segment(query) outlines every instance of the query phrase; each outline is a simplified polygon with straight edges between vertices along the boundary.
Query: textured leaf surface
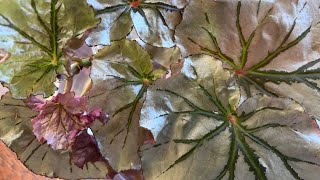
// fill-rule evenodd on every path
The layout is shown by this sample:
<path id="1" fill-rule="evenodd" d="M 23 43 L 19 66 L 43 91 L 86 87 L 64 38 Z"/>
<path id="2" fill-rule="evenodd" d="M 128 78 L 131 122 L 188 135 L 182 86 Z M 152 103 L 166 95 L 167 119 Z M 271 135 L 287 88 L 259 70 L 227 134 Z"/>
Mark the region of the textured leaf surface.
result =
<path id="1" fill-rule="evenodd" d="M 255 96 L 250 98 L 237 108 L 240 95 L 239 89 L 234 83 L 229 73 L 223 69 L 221 63 L 209 55 L 196 55 L 186 59 L 182 70 L 182 74 L 171 77 L 170 81 L 158 80 L 152 88 L 148 90 L 146 100 L 142 109 L 140 125 L 152 131 L 158 144 L 151 146 L 146 146 L 141 149 L 142 161 L 145 178 L 150 179 L 255 179 L 317 179 L 320 168 L 320 159 L 319 155 L 320 143 L 320 132 L 315 120 L 306 114 L 301 106 L 295 102 L 287 99 L 275 98 L 264 96 Z"/>
<path id="2" fill-rule="evenodd" d="M 69 153 L 68 151 L 54 151 L 46 144 L 40 144 L 36 139 L 32 131 L 32 126 L 31 119 L 38 115 L 33 111 L 32 111 L 20 100 L 12 99 L 11 94 L 7 93 L 0 102 L 0 139 L 17 154 L 18 158 L 31 170 L 35 173 L 51 177 L 56 177 L 69 179 L 92 178 L 104 178 L 107 172 L 105 164 L 98 162 L 94 164 L 90 163 L 82 170 L 71 163 Z"/>
<path id="3" fill-rule="evenodd" d="M 74 93 L 68 93 L 64 94 L 59 94 L 41 104 L 37 101 L 36 104 L 35 110 L 39 111 L 39 113 L 32 121 L 33 127 L 33 131 L 39 142 L 49 144 L 54 149 L 66 149 L 74 143 L 77 134 L 88 127 L 93 123 L 95 119 L 101 117 L 102 112 L 101 114 L 100 110 L 94 111 L 89 113 L 87 105 L 87 97 L 80 97 L 76 98 Z"/>
<path id="4" fill-rule="evenodd" d="M 320 77 L 319 62 L 320 55 L 318 46 L 319 42 L 319 1 L 315 0 L 307 1 L 281 0 L 275 1 L 210 1 L 201 0 L 197 1 L 192 1 L 185 10 L 184 17 L 182 23 L 177 27 L 176 34 L 177 41 L 184 55 L 196 54 L 201 52 L 212 55 L 221 60 L 228 69 L 234 73 L 243 89 L 243 95 L 251 96 L 257 93 L 263 93 L 267 95 L 286 96 L 294 99 L 300 102 L 306 108 L 307 112 L 319 117 L 319 103 L 314 103 L 320 101 L 318 80 Z"/>
<path id="5" fill-rule="evenodd" d="M 11 58 L 0 65 L 0 80 L 10 84 L 10 88 L 15 98 L 24 98 L 31 94 L 44 94 L 46 97 L 52 95 L 55 89 L 53 83 L 56 79 L 56 72 L 63 73 L 63 65 L 62 48 L 68 39 L 76 36 L 97 24 L 97 19 L 95 19 L 93 10 L 87 5 L 85 0 L 81 0 L 76 3 L 71 0 L 52 0 L 48 1 L 30 0 L 11 0 L 13 1 L 0 0 L 0 39 L 1 43 L 0 48 L 6 50 L 11 54 Z"/>
<path id="6" fill-rule="evenodd" d="M 140 168 L 140 158 L 137 152 L 139 148 L 144 142 L 143 132 L 139 125 L 140 112 L 144 99 L 145 93 L 153 81 L 164 76 L 167 69 L 161 66 L 157 68 L 153 66 L 151 58 L 145 50 L 135 41 L 124 40 L 122 41 L 116 41 L 99 51 L 92 63 L 91 77 L 93 82 L 93 86 L 89 95 L 89 101 L 92 106 L 101 106 L 105 112 L 110 113 L 110 119 L 106 126 L 99 126 L 91 127 L 98 142 L 102 144 L 101 149 L 102 153 L 109 161 L 112 167 L 117 171 Z"/>
<path id="7" fill-rule="evenodd" d="M 137 41 L 148 53 L 151 57 L 153 61 L 154 66 L 161 67 L 172 68 L 171 66 L 179 60 L 182 59 L 180 49 L 176 46 L 170 48 L 158 47 L 153 46 L 142 41 L 139 37 L 135 30 L 133 30 L 129 35 L 127 38 L 128 39 Z"/>
<path id="8" fill-rule="evenodd" d="M 92 5 L 96 10 L 96 15 L 101 18 L 101 23 L 98 27 L 95 32 L 93 32 L 88 41 L 91 45 L 98 45 L 102 44 L 107 45 L 113 40 L 119 40 L 125 38 L 131 31 L 133 26 L 141 39 L 146 42 L 155 46 L 168 47 L 174 46 L 173 39 L 173 31 L 181 19 L 182 8 L 187 4 L 187 0 L 168 0 L 164 1 L 142 0 L 102 0 L 88 0 L 88 3 Z"/>

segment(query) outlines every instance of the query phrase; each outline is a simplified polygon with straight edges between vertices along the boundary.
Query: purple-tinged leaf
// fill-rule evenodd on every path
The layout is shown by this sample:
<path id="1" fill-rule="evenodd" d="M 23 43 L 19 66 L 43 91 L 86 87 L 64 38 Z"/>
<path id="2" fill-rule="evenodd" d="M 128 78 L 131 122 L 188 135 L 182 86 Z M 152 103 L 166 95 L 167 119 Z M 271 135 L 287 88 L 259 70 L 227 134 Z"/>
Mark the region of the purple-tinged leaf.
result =
<path id="1" fill-rule="evenodd" d="M 0 101 L 0 138 L 10 149 L 14 151 L 21 162 L 32 171 L 37 174 L 50 177 L 55 177 L 66 179 L 80 179 L 105 178 L 106 173 L 109 173 L 109 169 L 104 162 L 89 163 L 82 169 L 79 168 L 72 163 L 70 159 L 70 153 L 66 151 L 53 150 L 48 144 L 40 144 L 33 133 L 33 129 L 31 119 L 35 117 L 37 113 L 28 108 L 22 100 L 17 100 L 12 98 L 10 93 L 5 94 Z"/>
<path id="2" fill-rule="evenodd" d="M 83 166 L 90 162 L 93 163 L 97 161 L 103 161 L 103 158 L 99 149 L 96 141 L 93 135 L 88 134 L 87 130 L 83 130 L 76 138 L 75 143 L 72 145 L 71 150 L 71 159 L 74 164 L 83 170 Z"/>
<path id="3" fill-rule="evenodd" d="M 31 109 L 34 111 L 36 111 L 40 112 L 41 110 L 42 105 L 46 102 L 45 101 L 44 99 L 40 99 L 39 97 L 35 96 L 32 96 L 28 97 L 29 98 L 23 100 L 26 105 Z"/>
<path id="4" fill-rule="evenodd" d="M 80 120 L 86 124 L 91 124 L 95 121 L 93 120 L 98 120 L 102 123 L 104 124 L 107 123 L 108 119 L 108 115 L 107 114 L 103 112 L 101 108 L 98 108 L 92 111 L 87 114 L 84 114 L 80 116 Z"/>
<path id="5" fill-rule="evenodd" d="M 59 94 L 55 96 L 50 100 L 47 100 L 44 104 L 36 106 L 40 111 L 39 115 L 32 119 L 33 131 L 35 135 L 40 143 L 46 143 L 50 145 L 54 149 L 66 149 L 74 143 L 75 138 L 79 132 L 86 128 L 90 126 L 96 118 L 100 119 L 104 122 L 106 118 L 100 110 L 98 109 L 94 111 L 87 114 L 88 110 L 87 105 L 87 97 L 74 97 L 74 93 L 67 93 L 65 94 Z"/>

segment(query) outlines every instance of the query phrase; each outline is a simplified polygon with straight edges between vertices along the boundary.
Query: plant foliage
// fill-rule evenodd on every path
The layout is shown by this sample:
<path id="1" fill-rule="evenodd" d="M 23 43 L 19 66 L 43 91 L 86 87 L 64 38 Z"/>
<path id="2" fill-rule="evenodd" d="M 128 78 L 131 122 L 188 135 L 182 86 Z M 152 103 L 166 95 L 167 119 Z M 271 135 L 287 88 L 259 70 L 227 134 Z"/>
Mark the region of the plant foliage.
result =
<path id="1" fill-rule="evenodd" d="M 320 132 L 318 119 L 320 119 L 320 0 L 280 0 L 276 1 L 262 0 L 110 0 L 0 0 L 0 139 L 17 154 L 19 160 L 35 173 L 49 177 L 72 179 L 104 178 L 111 179 L 252 179 L 318 179 L 320 168 Z"/>

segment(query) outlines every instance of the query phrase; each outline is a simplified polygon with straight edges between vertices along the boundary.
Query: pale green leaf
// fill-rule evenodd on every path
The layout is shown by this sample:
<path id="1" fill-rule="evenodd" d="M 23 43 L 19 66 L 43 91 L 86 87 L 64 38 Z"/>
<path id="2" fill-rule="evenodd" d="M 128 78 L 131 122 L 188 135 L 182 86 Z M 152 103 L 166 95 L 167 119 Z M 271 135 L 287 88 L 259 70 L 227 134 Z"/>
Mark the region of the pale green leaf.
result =
<path id="1" fill-rule="evenodd" d="M 162 66 L 158 67 L 154 67 L 150 56 L 136 41 L 122 40 L 112 42 L 110 46 L 106 46 L 97 53 L 92 63 L 91 76 L 93 84 L 92 88 L 89 93 L 89 101 L 91 107 L 102 107 L 104 111 L 110 113 L 110 119 L 105 126 L 101 126 L 97 125 L 92 127 L 94 133 L 97 140 L 101 145 L 101 151 L 108 160 L 113 168 L 117 171 L 132 169 L 141 169 L 139 153 L 138 152 L 139 147 L 143 144 L 143 139 L 142 128 L 139 127 L 140 111 L 144 101 L 147 89 L 152 85 L 155 80 L 164 76 L 166 72 Z"/>
<path id="2" fill-rule="evenodd" d="M 71 0 L 50 0 L 46 1 L 32 0 L 14 0 L 12 1 L 0 0 L 0 39 L 1 43 L 0 48 L 7 50 L 11 54 L 11 58 L 0 65 L 0 81 L 8 83 L 11 91 L 15 98 L 24 98 L 31 94 L 44 94 L 46 97 L 52 95 L 55 89 L 53 83 L 56 79 L 56 73 L 64 73 L 63 62 L 62 49 L 68 39 L 77 36 L 98 23 L 98 19 L 95 19 L 93 10 L 87 5 L 85 0 L 81 0 L 76 3 Z"/>

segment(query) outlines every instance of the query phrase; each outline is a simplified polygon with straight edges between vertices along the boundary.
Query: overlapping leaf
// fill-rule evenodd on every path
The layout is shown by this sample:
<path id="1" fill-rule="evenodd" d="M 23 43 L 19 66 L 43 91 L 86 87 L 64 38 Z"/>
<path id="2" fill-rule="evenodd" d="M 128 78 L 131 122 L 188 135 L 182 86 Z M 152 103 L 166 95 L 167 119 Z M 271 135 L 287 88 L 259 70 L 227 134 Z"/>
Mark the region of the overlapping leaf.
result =
<path id="1" fill-rule="evenodd" d="M 318 67 L 320 59 L 320 55 L 318 47 L 319 41 L 319 22 L 320 20 L 319 1 L 315 0 L 307 1 L 293 1 L 289 0 L 269 1 L 212 1 L 200 0 L 198 1 L 192 1 L 186 9 L 182 23 L 177 28 L 176 33 L 177 41 L 184 55 L 194 54 L 202 52 L 210 54 L 223 61 L 225 65 L 229 70 L 233 71 L 243 89 L 243 94 L 250 96 L 259 92 L 269 95 L 284 96 L 292 98 L 300 102 L 306 109 L 310 113 L 320 118 L 318 103 L 320 88 L 318 80 L 320 77 L 320 71 Z"/>
<path id="2" fill-rule="evenodd" d="M 103 145 L 101 151 L 110 162 L 111 166 L 117 171 L 140 168 L 140 158 L 137 152 L 139 148 L 143 143 L 144 139 L 142 130 L 139 126 L 140 111 L 144 100 L 145 93 L 154 80 L 164 76 L 166 71 L 165 67 L 153 67 L 152 61 L 148 53 L 135 41 L 124 40 L 116 41 L 99 51 L 92 63 L 91 77 L 93 82 L 93 86 L 90 92 L 89 97 L 90 104 L 94 106 L 102 106 L 104 111 L 110 113 L 110 121 L 103 127 L 99 126 L 91 127 L 94 133 L 98 142 Z"/>
<path id="3" fill-rule="evenodd" d="M 158 47 L 153 46 L 142 41 L 139 37 L 135 30 L 134 30 L 128 35 L 127 39 L 133 40 L 138 42 L 138 44 L 142 46 L 151 57 L 155 66 L 159 67 L 161 66 L 166 67 L 170 67 L 170 70 L 173 70 L 171 69 L 174 61 L 175 63 L 176 61 L 182 59 L 180 49 L 176 46 L 170 48 Z"/>
<path id="4" fill-rule="evenodd" d="M 169 81 L 160 80 L 148 91 L 145 104 L 142 109 L 141 122 L 142 126 L 149 129 L 154 133 L 156 140 L 159 144 L 143 148 L 141 152 L 144 174 L 147 179 L 257 179 L 317 179 L 320 168 L 320 159 L 319 155 L 320 143 L 320 131 L 314 119 L 305 113 L 302 107 L 292 100 L 262 96 L 254 96 L 243 103 L 237 110 L 240 93 L 229 73 L 223 69 L 221 63 L 211 56 L 205 55 L 199 55 L 186 58 L 182 74 L 171 77 Z"/>
<path id="5" fill-rule="evenodd" d="M 32 131 L 33 130 L 31 121 L 37 114 L 29 109 L 21 100 L 12 99 L 11 94 L 7 93 L 0 101 L 0 139 L 17 154 L 18 158 L 31 170 L 35 173 L 51 177 L 56 177 L 70 179 L 95 178 L 104 178 L 107 172 L 107 168 L 104 163 L 100 162 L 93 163 L 89 163 L 82 169 L 81 169 L 72 164 L 68 151 L 56 151 L 54 150 L 46 144 L 40 144 L 36 139 Z"/>
<path id="6" fill-rule="evenodd" d="M 73 163 L 77 166 L 81 168 L 83 168 L 87 163 L 92 162 L 92 163 L 103 160 L 103 158 L 99 149 L 96 141 L 94 136 L 89 134 L 86 129 L 79 134 L 76 139 L 74 144 L 72 146 L 71 159 Z"/>
<path id="7" fill-rule="evenodd" d="M 81 0 L 76 3 L 71 0 L 51 0 L 47 1 L 33 0 L 11 0 L 13 1 L 0 0 L 0 39 L 1 43 L 0 48 L 6 50 L 11 54 L 11 58 L 0 65 L 0 80 L 9 84 L 12 93 L 15 98 L 24 98 L 31 94 L 43 94 L 47 96 L 53 95 L 55 88 L 52 82 L 56 81 L 56 72 L 63 73 L 63 65 L 62 48 L 68 39 L 76 36 L 97 24 L 97 19 L 95 19 L 93 10 L 87 5 L 85 0 Z"/>
<path id="8" fill-rule="evenodd" d="M 96 10 L 96 15 L 101 18 L 101 23 L 97 28 L 95 32 L 93 32 L 88 41 L 91 45 L 105 44 L 103 45 L 110 44 L 110 41 L 123 39 L 130 33 L 133 26 L 143 41 L 155 46 L 168 47 L 174 46 L 173 39 L 173 32 L 176 25 L 180 22 L 182 10 L 187 3 L 187 0 L 167 0 L 165 1 L 149 0 L 88 0 L 88 3 L 92 5 Z"/>
<path id="9" fill-rule="evenodd" d="M 59 94 L 51 99 L 41 103 L 42 102 L 33 99 L 30 101 L 37 101 L 33 104 L 28 102 L 34 110 L 39 111 L 39 114 L 32 120 L 33 128 L 33 132 L 37 138 L 40 143 L 46 143 L 50 145 L 54 150 L 60 149 L 64 150 L 69 148 L 74 142 L 78 133 L 83 130 L 89 127 L 93 123 L 95 119 L 100 119 L 104 123 L 106 119 L 105 115 L 101 111 L 101 109 L 97 109 L 91 112 L 88 112 L 87 101 L 87 97 L 75 97 L 75 93 L 66 93 L 64 94 Z"/>

